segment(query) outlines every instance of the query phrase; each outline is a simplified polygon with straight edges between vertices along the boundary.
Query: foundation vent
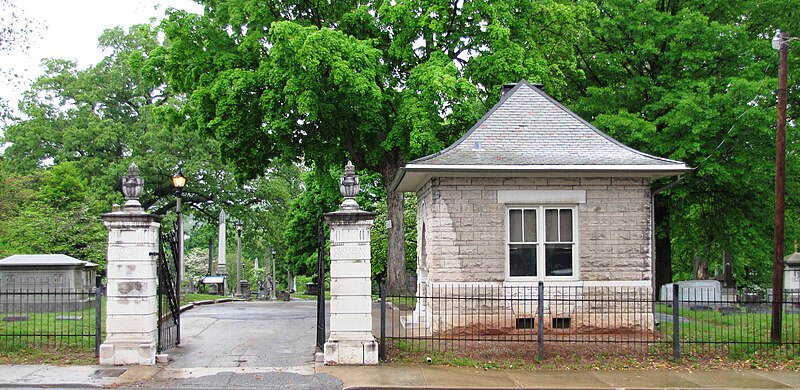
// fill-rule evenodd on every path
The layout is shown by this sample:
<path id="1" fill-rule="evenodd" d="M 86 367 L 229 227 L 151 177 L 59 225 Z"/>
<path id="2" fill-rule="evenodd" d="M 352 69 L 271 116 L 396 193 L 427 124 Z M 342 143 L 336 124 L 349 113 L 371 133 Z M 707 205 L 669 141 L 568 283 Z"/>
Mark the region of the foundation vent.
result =
<path id="1" fill-rule="evenodd" d="M 555 329 L 569 329 L 570 327 L 570 318 L 568 317 L 564 317 L 560 318 L 552 318 L 552 328 Z"/>
<path id="2" fill-rule="evenodd" d="M 517 318 L 516 321 L 516 328 L 519 329 L 534 329 L 535 327 L 535 319 L 533 318 Z"/>

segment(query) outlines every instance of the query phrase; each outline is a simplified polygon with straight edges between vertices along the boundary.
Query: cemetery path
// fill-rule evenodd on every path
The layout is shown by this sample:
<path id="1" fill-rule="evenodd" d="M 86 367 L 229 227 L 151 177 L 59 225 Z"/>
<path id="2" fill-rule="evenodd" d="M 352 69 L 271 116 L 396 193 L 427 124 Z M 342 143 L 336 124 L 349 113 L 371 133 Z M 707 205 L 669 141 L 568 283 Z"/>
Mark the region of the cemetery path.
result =
<path id="1" fill-rule="evenodd" d="M 169 351 L 169 362 L 166 368 L 155 377 L 153 383 L 144 383 L 144 387 L 197 388 L 281 388 L 340 389 L 343 382 L 327 374 L 316 374 L 314 362 L 316 327 L 316 301 L 293 300 L 289 302 L 275 301 L 232 302 L 198 306 L 181 314 L 181 345 Z"/>

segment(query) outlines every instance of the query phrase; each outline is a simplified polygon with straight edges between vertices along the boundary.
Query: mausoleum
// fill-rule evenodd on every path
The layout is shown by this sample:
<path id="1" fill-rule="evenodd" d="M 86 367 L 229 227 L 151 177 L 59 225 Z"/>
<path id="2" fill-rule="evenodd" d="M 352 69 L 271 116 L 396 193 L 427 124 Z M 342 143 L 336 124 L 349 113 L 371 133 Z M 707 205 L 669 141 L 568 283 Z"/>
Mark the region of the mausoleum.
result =
<path id="1" fill-rule="evenodd" d="M 7 290 L 24 289 L 48 291 L 90 291 L 95 285 L 95 272 L 98 264 L 81 260 L 62 254 L 16 254 L 0 260 L 0 290 Z"/>
<path id="2" fill-rule="evenodd" d="M 20 254 L 7 257 L 0 261 L 0 310 L 5 313 L 44 312 L 66 310 L 64 309 L 79 310 L 93 304 L 92 298 L 89 294 L 95 286 L 95 275 L 98 264 L 81 260 L 62 254 Z"/>

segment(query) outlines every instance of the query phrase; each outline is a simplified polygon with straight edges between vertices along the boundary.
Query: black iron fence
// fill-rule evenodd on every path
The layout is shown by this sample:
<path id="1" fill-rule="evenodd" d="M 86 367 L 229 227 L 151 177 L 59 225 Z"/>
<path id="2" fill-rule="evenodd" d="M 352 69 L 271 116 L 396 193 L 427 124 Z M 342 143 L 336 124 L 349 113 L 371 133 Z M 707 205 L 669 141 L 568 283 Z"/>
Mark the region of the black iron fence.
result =
<path id="1" fill-rule="evenodd" d="M 546 358 L 571 355 L 662 355 L 670 357 L 712 355 L 748 355 L 757 352 L 796 356 L 800 353 L 800 291 L 785 291 L 780 342 L 773 341 L 770 334 L 772 300 L 770 296 L 741 296 L 711 288 L 675 288 L 670 290 L 666 300 L 654 300 L 653 288 L 640 286 L 625 287 L 544 285 L 518 286 L 491 286 L 472 284 L 442 284 L 421 285 L 417 293 L 397 293 L 381 291 L 381 357 L 385 359 L 387 351 L 449 351 L 484 357 L 500 355 Z"/>
<path id="2" fill-rule="evenodd" d="M 0 344 L 5 352 L 9 352 L 34 348 L 60 348 L 93 349 L 97 357 L 101 340 L 102 330 L 102 290 L 101 277 L 97 276 L 95 288 L 71 289 L 47 285 L 31 285 L 19 288 L 8 289 L 0 288 Z"/>

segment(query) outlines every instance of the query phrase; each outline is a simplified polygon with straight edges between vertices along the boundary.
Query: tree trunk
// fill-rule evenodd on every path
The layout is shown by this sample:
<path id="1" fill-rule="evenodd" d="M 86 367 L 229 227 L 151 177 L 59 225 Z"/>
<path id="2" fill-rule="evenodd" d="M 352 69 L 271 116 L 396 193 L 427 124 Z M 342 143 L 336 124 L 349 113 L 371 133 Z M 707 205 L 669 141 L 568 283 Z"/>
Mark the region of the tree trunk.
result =
<path id="1" fill-rule="evenodd" d="M 387 276 L 387 288 L 391 291 L 404 291 L 406 283 L 405 256 L 404 221 L 403 222 L 404 210 L 403 194 L 398 192 L 389 192 L 387 195 L 387 210 L 388 218 L 391 222 L 391 228 L 387 230 L 388 237 Z"/>
<path id="2" fill-rule="evenodd" d="M 387 229 L 388 241 L 388 249 L 386 271 L 386 287 L 388 291 L 404 291 L 406 283 L 405 256 L 404 219 L 404 208 L 403 193 L 388 191 L 388 188 L 402 164 L 398 158 L 394 161 L 389 161 L 385 162 L 382 170 L 382 174 L 384 182 L 387 187 L 387 217 L 391 224 L 391 228 Z"/>
<path id="3" fill-rule="evenodd" d="M 705 248 L 705 256 L 695 256 L 693 263 L 693 272 L 695 280 L 708 280 L 708 268 L 710 263 L 710 259 L 711 251 L 710 243 L 708 243 Z"/>
<path id="4" fill-rule="evenodd" d="M 654 201 L 655 251 L 655 271 L 656 291 L 660 291 L 660 286 L 671 283 L 673 278 L 671 265 L 671 242 L 669 220 L 669 212 L 668 199 L 663 196 L 656 196 Z"/>

